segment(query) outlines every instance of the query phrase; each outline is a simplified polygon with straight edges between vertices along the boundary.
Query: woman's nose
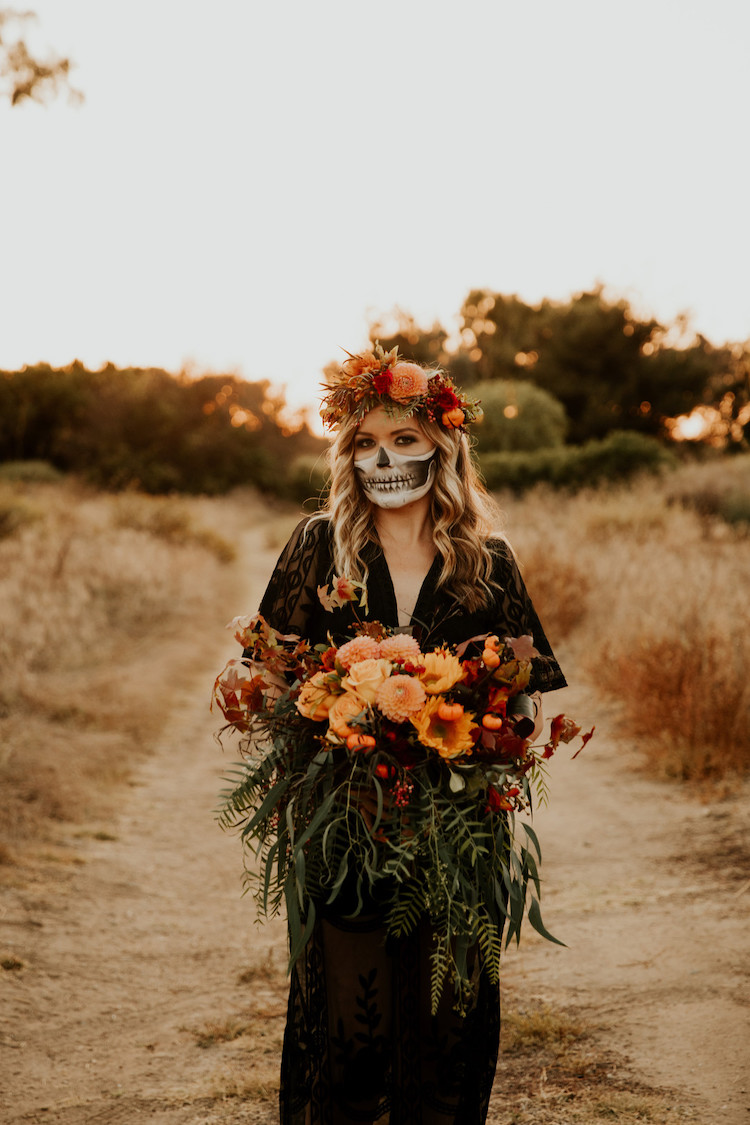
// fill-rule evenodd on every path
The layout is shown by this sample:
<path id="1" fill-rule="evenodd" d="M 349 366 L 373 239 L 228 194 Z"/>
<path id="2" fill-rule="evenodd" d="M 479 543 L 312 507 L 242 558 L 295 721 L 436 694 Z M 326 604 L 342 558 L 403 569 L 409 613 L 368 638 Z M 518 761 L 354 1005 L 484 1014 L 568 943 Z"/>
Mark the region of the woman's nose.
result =
<path id="1" fill-rule="evenodd" d="M 377 463 L 377 467 L 389 467 L 390 463 L 386 449 L 381 446 L 378 451 Z"/>

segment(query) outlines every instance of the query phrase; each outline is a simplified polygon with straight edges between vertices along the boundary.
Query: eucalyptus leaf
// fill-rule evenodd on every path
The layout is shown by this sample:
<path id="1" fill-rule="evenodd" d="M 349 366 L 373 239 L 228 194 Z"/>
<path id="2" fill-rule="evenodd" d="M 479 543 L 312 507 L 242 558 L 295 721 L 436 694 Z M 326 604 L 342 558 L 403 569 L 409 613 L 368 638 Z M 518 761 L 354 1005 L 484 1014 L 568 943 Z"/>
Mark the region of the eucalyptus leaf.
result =
<path id="1" fill-rule="evenodd" d="M 533 897 L 528 907 L 528 915 L 529 921 L 532 926 L 542 937 L 551 942 L 565 947 L 565 943 L 553 936 L 545 927 L 542 920 L 540 907 L 538 901 Z"/>

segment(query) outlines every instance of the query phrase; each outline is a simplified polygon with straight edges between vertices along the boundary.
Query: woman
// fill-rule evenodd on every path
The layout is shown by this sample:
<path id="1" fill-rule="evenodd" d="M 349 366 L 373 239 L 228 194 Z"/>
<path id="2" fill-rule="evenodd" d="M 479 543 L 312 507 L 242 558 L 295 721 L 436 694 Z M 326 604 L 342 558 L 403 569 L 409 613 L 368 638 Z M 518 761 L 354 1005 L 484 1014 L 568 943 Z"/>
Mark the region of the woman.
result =
<path id="1" fill-rule="evenodd" d="M 566 685 L 505 540 L 494 530 L 498 514 L 476 476 L 464 427 L 478 415 L 477 404 L 461 395 L 444 373 L 427 371 L 380 349 L 350 358 L 324 398 L 323 418 L 338 429 L 330 451 L 331 487 L 325 510 L 300 524 L 282 553 L 259 610 L 273 628 L 323 644 L 329 635 L 345 641 L 354 623 L 352 605 L 325 609 L 317 592 L 337 574 L 366 584 L 366 619 L 416 636 L 423 651 L 440 644 L 458 644 L 481 634 L 532 635 L 537 652 L 530 689 L 536 712 L 535 732 L 542 728 L 540 693 Z M 411 937 L 385 942 L 384 915 L 372 897 L 357 913 L 344 888 L 332 907 L 321 906 L 312 939 L 293 969 L 282 1063 L 280 1106 L 283 1125 L 324 1125 L 384 1121 L 394 1125 L 477 1125 L 485 1121 L 497 1058 L 500 1026 L 498 989 L 489 984 L 476 956 L 477 995 L 469 1011 L 455 1011 L 449 989 L 444 990 L 436 1015 L 431 1014 L 429 959 L 433 939 L 427 918 Z"/>

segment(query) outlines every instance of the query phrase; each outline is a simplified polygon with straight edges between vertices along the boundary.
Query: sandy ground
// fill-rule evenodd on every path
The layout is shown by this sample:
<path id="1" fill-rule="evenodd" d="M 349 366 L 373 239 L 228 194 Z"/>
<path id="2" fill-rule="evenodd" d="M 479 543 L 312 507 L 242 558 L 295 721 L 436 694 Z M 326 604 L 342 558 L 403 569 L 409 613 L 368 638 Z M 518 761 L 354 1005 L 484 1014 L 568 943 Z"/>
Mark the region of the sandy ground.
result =
<path id="1" fill-rule="evenodd" d="M 271 1089 L 278 1063 L 285 1001 L 285 940 L 283 923 L 254 926 L 252 902 L 242 898 L 239 843 L 219 830 L 211 816 L 227 759 L 211 739 L 217 722 L 206 707 L 214 673 L 236 649 L 219 628 L 214 636 L 196 638 L 194 652 L 186 654 L 168 731 L 123 797 L 120 815 L 103 833 L 71 831 L 63 845 L 41 868 L 18 872 L 17 885 L 4 891 L 0 904 L 0 951 L 6 971 L 0 973 L 0 1119 L 4 1122 L 123 1123 L 142 1120 L 189 1125 L 271 1124 L 276 1118 Z M 545 851 L 545 921 L 568 945 L 558 949 L 529 934 L 506 957 L 504 975 L 517 993 L 577 1012 L 591 1024 L 598 1042 L 621 1059 L 635 1082 L 667 1090 L 702 1124 L 750 1122 L 750 870 L 748 793 L 707 805 L 635 772 L 635 757 L 617 738 L 613 718 L 580 687 L 548 699 L 547 714 L 562 710 L 598 724 L 598 736 L 574 763 L 564 752 L 553 766 L 551 804 L 535 818 Z M 246 611 L 256 603 L 275 553 L 255 548 Z M 502 1061 L 496 1083 L 496 1099 L 502 1098 Z"/>

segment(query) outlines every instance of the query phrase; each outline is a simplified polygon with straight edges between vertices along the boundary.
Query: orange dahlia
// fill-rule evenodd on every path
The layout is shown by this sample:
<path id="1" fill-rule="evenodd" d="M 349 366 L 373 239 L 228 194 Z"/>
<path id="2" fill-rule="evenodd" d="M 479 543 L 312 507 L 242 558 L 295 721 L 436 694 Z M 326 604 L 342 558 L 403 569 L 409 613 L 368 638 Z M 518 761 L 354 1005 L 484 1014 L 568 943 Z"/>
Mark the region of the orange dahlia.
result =
<path id="1" fill-rule="evenodd" d="M 389 390 L 389 397 L 396 402 L 406 402 L 411 399 L 426 394 L 429 386 L 428 379 L 426 372 L 416 364 L 408 362 L 398 362 L 391 368 L 392 380 Z"/>
<path id="2" fill-rule="evenodd" d="M 386 638 L 380 642 L 380 656 L 394 663 L 404 663 L 409 662 L 416 664 L 421 660 L 421 654 L 418 642 L 413 636 L 406 634 L 396 634 Z"/>
<path id="3" fill-rule="evenodd" d="M 380 658 L 380 643 L 371 637 L 365 636 L 358 636 L 340 646 L 337 653 L 337 659 L 348 671 L 355 663 L 365 660 Z"/>
<path id="4" fill-rule="evenodd" d="M 375 704 L 384 715 L 393 722 L 404 722 L 414 715 L 423 707 L 426 696 L 424 689 L 420 682 L 412 676 L 401 674 L 397 674 L 385 680 L 378 690 L 375 699 Z"/>

